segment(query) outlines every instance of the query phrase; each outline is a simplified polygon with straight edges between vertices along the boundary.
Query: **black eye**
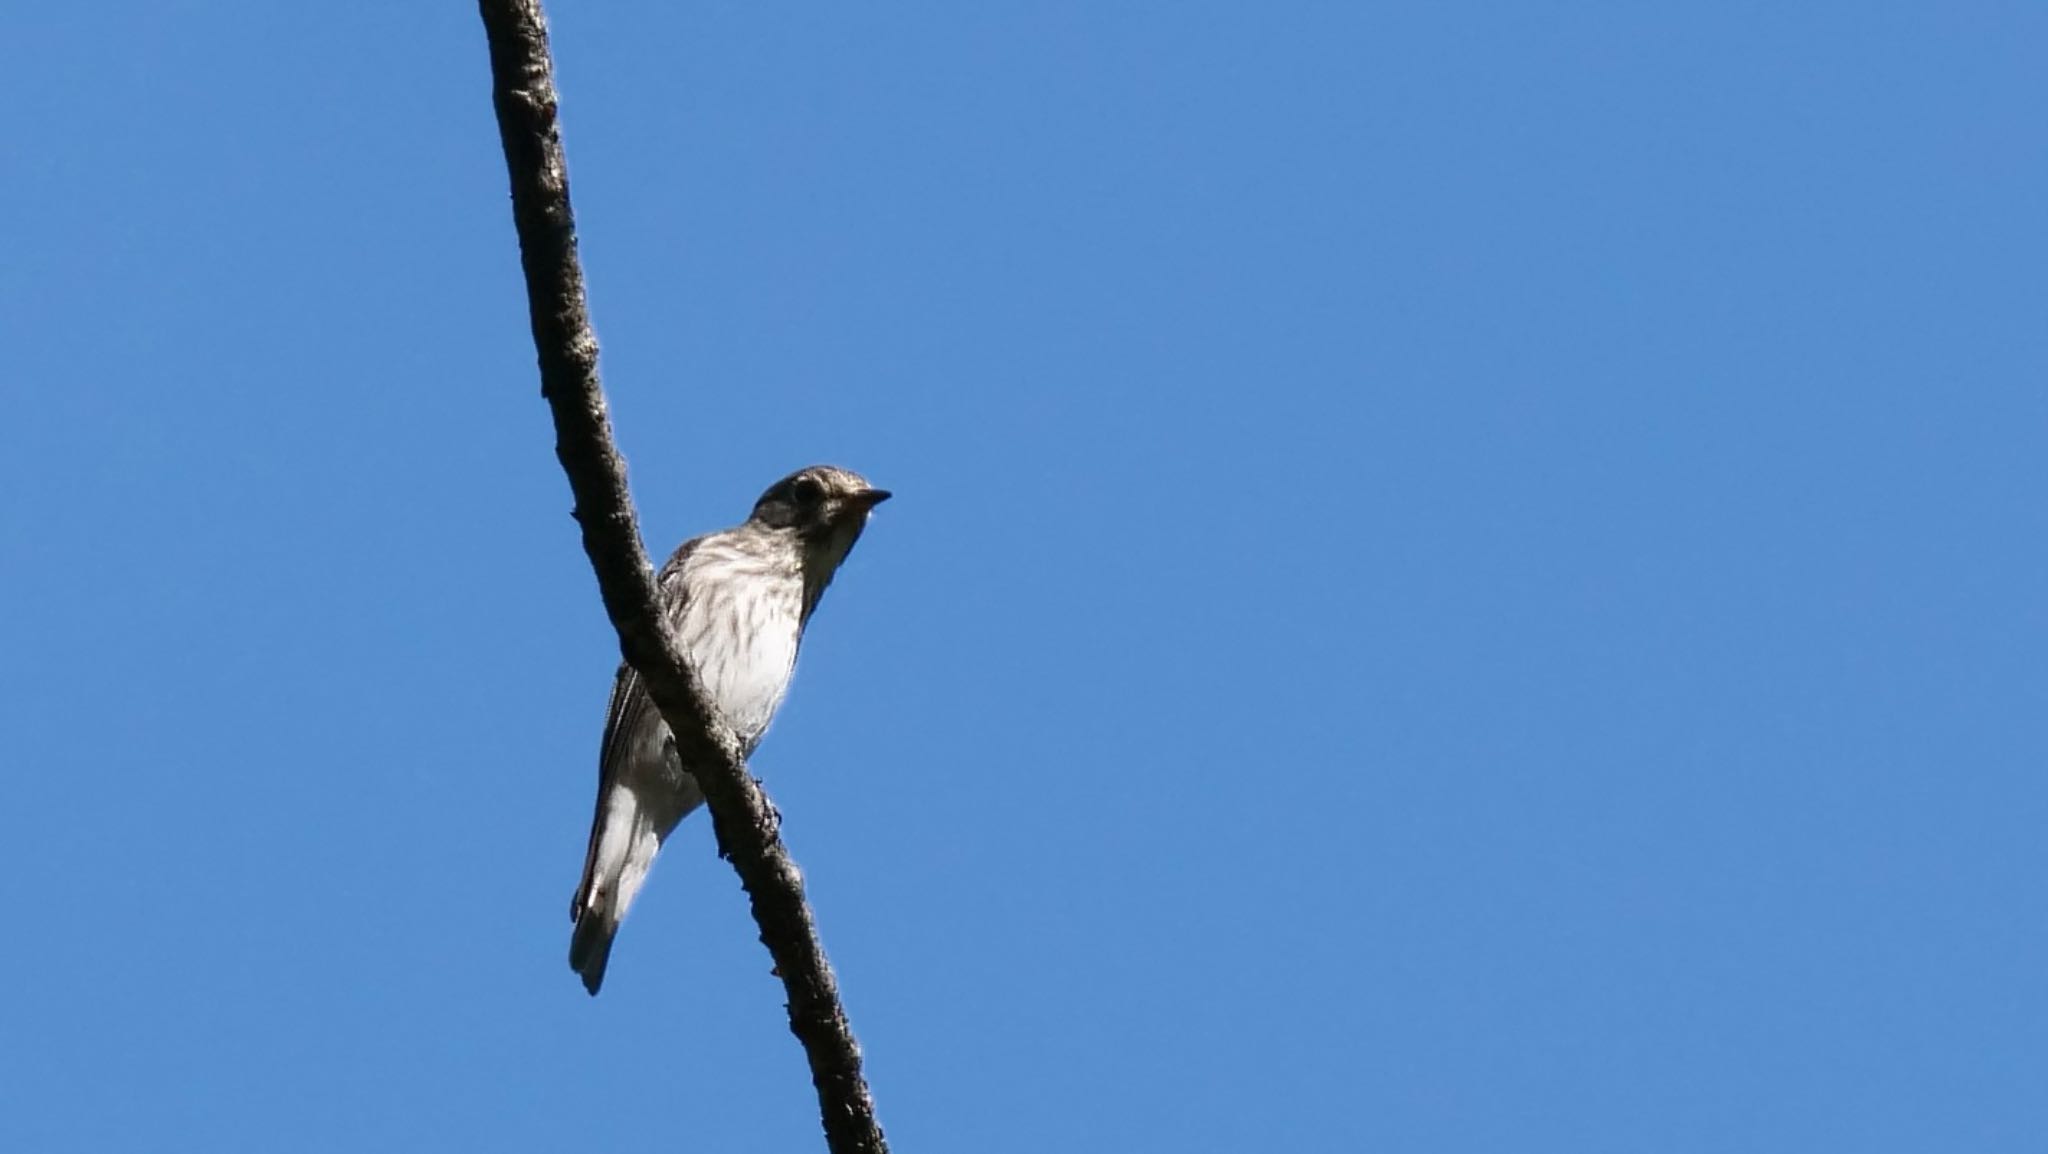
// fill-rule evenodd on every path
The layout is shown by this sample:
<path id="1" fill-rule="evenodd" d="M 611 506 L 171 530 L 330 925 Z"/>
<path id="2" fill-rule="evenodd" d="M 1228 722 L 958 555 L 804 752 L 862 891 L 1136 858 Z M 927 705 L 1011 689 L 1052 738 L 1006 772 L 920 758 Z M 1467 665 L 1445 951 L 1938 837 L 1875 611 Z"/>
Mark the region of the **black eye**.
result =
<path id="1" fill-rule="evenodd" d="M 817 504 L 823 495 L 823 487 L 819 481 L 813 477 L 805 476 L 797 479 L 792 486 L 792 496 L 798 505 L 808 507 Z"/>

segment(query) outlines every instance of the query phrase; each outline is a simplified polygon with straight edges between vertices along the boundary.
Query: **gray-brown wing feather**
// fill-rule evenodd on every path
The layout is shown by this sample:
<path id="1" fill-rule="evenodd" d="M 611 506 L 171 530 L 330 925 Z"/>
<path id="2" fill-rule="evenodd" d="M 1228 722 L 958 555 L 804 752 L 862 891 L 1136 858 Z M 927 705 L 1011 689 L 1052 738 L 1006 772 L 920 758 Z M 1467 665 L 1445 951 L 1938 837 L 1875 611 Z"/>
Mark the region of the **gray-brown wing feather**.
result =
<path id="1" fill-rule="evenodd" d="M 625 770 L 625 761 L 643 727 L 658 722 L 658 710 L 642 685 L 640 676 L 629 664 L 622 662 L 617 672 L 600 747 L 598 784 L 582 879 L 572 900 L 571 917 L 575 921 L 588 896 L 605 821 L 605 805 L 611 788 Z M 695 538 L 681 546 L 663 567 L 656 581 L 666 600 L 666 608 L 672 627 L 680 620 L 687 592 L 681 580 L 682 562 L 698 542 Z"/>
<path id="2" fill-rule="evenodd" d="M 645 723 L 646 714 L 655 708 L 641 685 L 639 675 L 623 662 L 615 678 L 599 760 L 600 773 L 582 878 L 571 905 L 571 920 L 576 919 L 588 896 L 605 821 L 605 806 L 612 786 L 622 772 L 624 752 L 630 745 L 628 735 Z"/>

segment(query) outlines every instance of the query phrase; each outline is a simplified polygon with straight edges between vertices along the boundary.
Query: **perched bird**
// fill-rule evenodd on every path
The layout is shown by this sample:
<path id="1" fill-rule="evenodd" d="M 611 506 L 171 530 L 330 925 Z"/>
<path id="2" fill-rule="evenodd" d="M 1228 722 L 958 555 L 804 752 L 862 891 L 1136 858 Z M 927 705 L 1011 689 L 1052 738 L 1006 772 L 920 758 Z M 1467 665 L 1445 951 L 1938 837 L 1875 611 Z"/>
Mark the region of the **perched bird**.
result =
<path id="1" fill-rule="evenodd" d="M 890 496 L 848 469 L 813 465 L 780 480 L 763 493 L 743 525 L 691 539 L 677 550 L 657 576 L 670 621 L 712 705 L 750 756 L 777 711 L 790 681 L 804 627 L 828 584 L 860 535 L 873 507 Z M 615 934 L 669 832 L 704 800 L 696 780 L 679 757 L 673 736 L 634 670 L 623 662 L 618 670 L 600 750 L 598 795 L 583 875 L 570 907 L 574 928 L 568 960 L 592 996 L 601 988 Z"/>

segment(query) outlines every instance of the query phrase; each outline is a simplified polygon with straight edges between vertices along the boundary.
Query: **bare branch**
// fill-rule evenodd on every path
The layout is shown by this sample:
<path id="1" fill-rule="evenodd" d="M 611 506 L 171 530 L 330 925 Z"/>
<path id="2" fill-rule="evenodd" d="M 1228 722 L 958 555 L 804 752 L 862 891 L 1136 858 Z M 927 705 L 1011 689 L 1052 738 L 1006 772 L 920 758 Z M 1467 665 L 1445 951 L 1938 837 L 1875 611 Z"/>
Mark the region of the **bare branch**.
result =
<path id="1" fill-rule="evenodd" d="M 538 0 L 479 0 L 490 49 L 494 102 L 506 159 L 544 396 L 550 405 L 557 434 L 556 452 L 574 492 L 574 514 L 624 657 L 640 674 L 705 795 L 722 847 L 749 895 L 752 912 L 787 991 L 790 1025 L 809 1060 L 829 1149 L 835 1154 L 887 1154 L 858 1051 L 804 894 L 801 877 L 780 839 L 778 813 L 742 761 L 737 740 L 710 708 L 664 615 L 627 486 L 624 462 L 614 446 L 584 297 L 544 17 Z"/>

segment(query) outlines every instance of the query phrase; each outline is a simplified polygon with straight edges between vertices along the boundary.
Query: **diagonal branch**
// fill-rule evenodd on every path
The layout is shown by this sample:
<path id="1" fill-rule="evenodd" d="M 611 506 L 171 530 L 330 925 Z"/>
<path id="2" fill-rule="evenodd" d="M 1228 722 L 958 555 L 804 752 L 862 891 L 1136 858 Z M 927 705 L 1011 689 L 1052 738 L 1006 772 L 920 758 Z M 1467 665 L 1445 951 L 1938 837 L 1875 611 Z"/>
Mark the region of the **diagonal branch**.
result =
<path id="1" fill-rule="evenodd" d="M 556 452 L 574 492 L 574 514 L 624 657 L 640 674 L 707 799 L 723 851 L 739 874 L 764 942 L 786 987 L 790 1025 L 809 1059 L 829 1149 L 835 1154 L 887 1154 L 861 1067 L 860 1055 L 804 895 L 801 877 L 779 837 L 779 815 L 744 764 L 734 734 L 712 711 L 665 616 L 627 486 L 624 463 L 614 446 L 584 297 L 544 17 L 538 0 L 478 0 L 490 50 L 494 102 L 506 159 L 544 396 L 550 405 L 557 434 Z"/>

